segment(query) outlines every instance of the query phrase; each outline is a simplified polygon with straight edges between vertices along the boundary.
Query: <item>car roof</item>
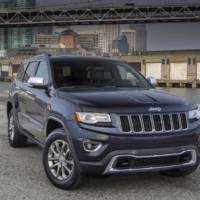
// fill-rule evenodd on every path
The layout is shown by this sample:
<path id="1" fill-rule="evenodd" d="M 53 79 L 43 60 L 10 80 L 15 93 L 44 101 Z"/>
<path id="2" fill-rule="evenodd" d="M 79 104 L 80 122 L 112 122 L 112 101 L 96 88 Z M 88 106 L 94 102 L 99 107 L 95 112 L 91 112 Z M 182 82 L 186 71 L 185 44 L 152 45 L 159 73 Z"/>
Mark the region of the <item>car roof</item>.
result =
<path id="1" fill-rule="evenodd" d="M 93 62 L 91 61 L 95 62 L 110 61 L 123 61 L 118 59 L 106 57 L 102 57 L 86 56 L 53 56 L 49 58 L 51 59 L 50 60 L 53 62 L 58 61 L 56 62 L 62 61 L 60 62 L 71 61 L 89 61 Z"/>
<path id="2" fill-rule="evenodd" d="M 41 54 L 43 55 L 38 55 L 33 57 L 26 61 L 26 62 L 30 62 L 35 61 L 42 59 L 49 60 L 53 62 L 55 61 L 59 62 L 72 61 L 89 61 L 93 62 L 92 61 L 96 62 L 111 61 L 122 61 L 122 60 L 115 58 L 106 57 L 90 56 L 82 56 L 70 55 L 52 56 L 48 54 Z"/>

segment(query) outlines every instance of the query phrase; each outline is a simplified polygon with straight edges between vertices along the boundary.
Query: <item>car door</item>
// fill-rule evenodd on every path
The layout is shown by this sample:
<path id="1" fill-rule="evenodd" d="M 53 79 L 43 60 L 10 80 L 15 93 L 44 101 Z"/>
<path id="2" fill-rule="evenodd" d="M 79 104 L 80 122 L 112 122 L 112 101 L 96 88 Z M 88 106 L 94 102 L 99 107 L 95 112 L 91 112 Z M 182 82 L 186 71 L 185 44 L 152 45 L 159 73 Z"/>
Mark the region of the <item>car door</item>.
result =
<path id="1" fill-rule="evenodd" d="M 18 105 L 17 106 L 17 113 L 19 124 L 21 128 L 28 131 L 29 132 L 31 132 L 31 129 L 29 129 L 29 118 L 27 114 L 27 107 L 30 96 L 30 93 L 28 85 L 28 80 L 31 76 L 35 76 L 35 73 L 37 69 L 38 63 L 39 62 L 30 62 L 24 65 L 24 71 L 23 75 L 21 74 L 18 75 L 22 77 L 17 81 L 16 82 L 16 89 L 17 93 L 15 96 L 16 101 Z"/>
<path id="2" fill-rule="evenodd" d="M 44 132 L 45 128 L 45 124 L 47 116 L 47 107 L 49 103 L 50 99 L 50 96 L 47 89 L 35 88 L 29 86 L 29 92 L 28 96 L 29 96 L 26 107 L 26 115 L 27 115 L 29 119 L 29 123 L 28 127 L 35 139 L 40 140 L 38 141 L 43 142 L 45 138 Z M 46 83 L 49 83 L 49 76 L 48 65 L 46 61 L 44 60 L 40 60 L 42 61 L 39 61 L 38 67 L 35 74 L 35 77 L 38 77 L 43 78 Z"/>

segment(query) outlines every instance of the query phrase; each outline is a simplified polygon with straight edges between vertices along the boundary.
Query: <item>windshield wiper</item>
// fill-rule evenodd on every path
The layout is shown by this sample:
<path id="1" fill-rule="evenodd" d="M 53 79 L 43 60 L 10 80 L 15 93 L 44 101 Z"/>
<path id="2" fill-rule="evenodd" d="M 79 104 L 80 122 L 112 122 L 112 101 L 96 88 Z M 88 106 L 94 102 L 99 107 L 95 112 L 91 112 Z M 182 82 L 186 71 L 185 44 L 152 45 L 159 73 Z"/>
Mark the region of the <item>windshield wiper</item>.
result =
<path id="1" fill-rule="evenodd" d="M 142 88 L 146 89 L 145 88 L 144 86 L 135 86 L 131 85 L 133 86 L 129 85 L 130 86 L 122 85 L 83 85 L 75 86 L 77 85 L 74 85 L 70 86 L 65 86 L 58 88 L 61 90 L 69 89 L 69 90 L 73 89 L 71 90 L 78 89 L 76 90 L 81 89 L 93 89 L 100 88 L 98 89 L 102 88 L 106 89 L 121 88 L 137 88 L 144 89 Z"/>
<path id="2" fill-rule="evenodd" d="M 116 88 L 116 86 L 112 86 L 100 85 L 84 85 L 86 86 L 82 85 L 83 86 L 79 85 L 81 86 L 64 86 L 59 88 L 59 90 L 72 89 L 88 89 L 103 88 Z"/>

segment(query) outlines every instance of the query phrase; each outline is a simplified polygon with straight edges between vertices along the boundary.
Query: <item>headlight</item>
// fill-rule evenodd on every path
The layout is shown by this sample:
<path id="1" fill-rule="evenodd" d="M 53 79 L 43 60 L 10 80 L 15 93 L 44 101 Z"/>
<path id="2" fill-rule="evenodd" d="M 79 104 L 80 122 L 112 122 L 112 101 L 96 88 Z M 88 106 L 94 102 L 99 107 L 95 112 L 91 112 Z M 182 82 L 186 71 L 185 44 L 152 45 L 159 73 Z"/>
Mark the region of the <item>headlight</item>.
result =
<path id="1" fill-rule="evenodd" d="M 190 111 L 189 111 L 188 115 L 189 113 L 189 120 L 199 120 L 200 118 L 200 108 L 198 105 L 198 109 Z"/>
<path id="2" fill-rule="evenodd" d="M 103 123 L 111 123 L 111 119 L 109 114 L 105 113 L 92 113 L 80 112 L 76 112 L 76 118 L 78 122 L 90 124 Z"/>

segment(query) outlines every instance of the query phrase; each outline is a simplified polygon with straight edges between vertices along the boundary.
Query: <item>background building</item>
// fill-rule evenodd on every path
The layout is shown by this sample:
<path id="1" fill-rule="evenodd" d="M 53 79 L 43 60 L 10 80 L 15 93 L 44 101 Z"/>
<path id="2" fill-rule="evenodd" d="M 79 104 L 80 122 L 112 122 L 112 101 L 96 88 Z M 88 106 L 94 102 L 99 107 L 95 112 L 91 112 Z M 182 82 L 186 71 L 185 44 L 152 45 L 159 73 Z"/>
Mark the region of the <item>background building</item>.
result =
<path id="1" fill-rule="evenodd" d="M 98 46 L 98 35 L 96 33 L 92 32 L 82 32 L 84 33 L 79 33 L 78 35 L 79 43 L 82 48 L 88 49 L 88 50 L 97 48 Z"/>
<path id="2" fill-rule="evenodd" d="M 127 38 L 128 48 L 128 52 L 131 53 L 136 51 L 136 31 L 134 30 L 122 30 L 121 33 L 121 35 L 125 36 Z"/>
<path id="3" fill-rule="evenodd" d="M 120 35 L 120 25 L 118 24 L 112 24 L 114 25 L 110 24 L 112 25 L 105 25 L 103 26 L 103 30 L 105 34 L 105 51 L 107 52 L 111 52 L 112 50 L 113 41 L 117 39 Z"/>
<path id="4" fill-rule="evenodd" d="M 55 34 L 48 34 L 40 33 L 36 33 L 35 36 L 35 41 L 36 47 L 38 44 L 38 47 L 43 46 L 51 48 L 55 48 L 56 46 L 58 49 L 59 43 L 59 36 Z"/>
<path id="5" fill-rule="evenodd" d="M 148 33 L 146 27 L 148 25 L 144 24 L 130 24 L 129 27 L 130 25 L 130 30 L 134 30 L 135 32 L 135 50 L 136 52 L 140 52 L 147 51 L 147 35 Z"/>
<path id="6" fill-rule="evenodd" d="M 120 36 L 125 35 L 128 43 L 128 53 L 149 51 L 182 50 L 189 50 L 200 49 L 200 42 L 199 38 L 200 32 L 200 23 L 183 23 L 143 24 L 115 25 L 117 24 L 83 26 L 61 27 L 52 27 L 16 28 L 0 29 L 0 50 L 7 50 L 26 47 L 36 44 L 44 44 L 54 48 L 56 45 L 56 35 L 59 35 L 63 30 L 72 29 L 78 34 L 76 44 L 71 46 L 75 46 L 79 43 L 82 48 L 89 49 L 97 49 L 102 53 L 112 53 L 113 41 L 117 40 Z M 56 4 L 62 5 L 66 4 L 69 8 L 75 6 L 91 7 L 112 6 L 129 6 L 133 5 L 138 6 L 150 5 L 154 6 L 159 5 L 166 5 L 189 4 L 200 3 L 199 0 L 153 0 L 100 0 L 102 1 L 94 0 L 75 0 L 72 2 L 69 0 L 57 0 L 56 2 L 51 0 L 1 0 L 0 3 L 0 9 L 42 6 L 52 6 Z M 57 46 L 60 46 L 58 41 Z M 37 35 L 42 34 L 44 35 Z"/>
<path id="7" fill-rule="evenodd" d="M 8 29 L 1 28 L 0 31 L 0 41 L 2 41 L 0 45 L 0 50 L 5 50 L 9 49 L 18 48 L 26 46 L 30 46 L 33 42 L 34 38 L 34 29 L 32 28 L 6 28 Z M 4 0 L 0 1 L 0 8 L 3 9 L 22 8 L 29 7 L 33 7 L 36 5 L 36 1 L 34 0 Z"/>
<path id="8" fill-rule="evenodd" d="M 8 28 L 10 29 L 5 29 L 4 34 L 5 32 L 5 49 L 8 49 L 19 48 L 27 46 L 31 46 L 33 42 L 33 29 L 31 28 Z"/>
<path id="9" fill-rule="evenodd" d="M 36 5 L 36 1 L 34 0 L 12 0 L 10 1 L 14 2 L 15 6 L 19 8 L 23 8 L 26 7 L 24 8 L 31 7 L 35 7 Z"/>
<path id="10" fill-rule="evenodd" d="M 106 53 L 106 49 L 105 36 L 105 32 L 103 31 L 97 31 L 96 34 L 97 32 L 98 40 L 98 45 L 97 43 L 98 48 L 102 53 Z"/>
<path id="11" fill-rule="evenodd" d="M 74 49 L 76 49 L 78 45 L 78 34 L 72 30 L 68 29 L 70 30 L 67 30 L 63 31 L 60 35 L 59 43 L 61 48 Z"/>
<path id="12" fill-rule="evenodd" d="M 127 37 L 124 35 L 119 36 L 116 40 L 113 41 L 112 48 L 112 52 L 114 53 L 127 54 L 129 49 L 128 50 L 128 46 Z"/>

